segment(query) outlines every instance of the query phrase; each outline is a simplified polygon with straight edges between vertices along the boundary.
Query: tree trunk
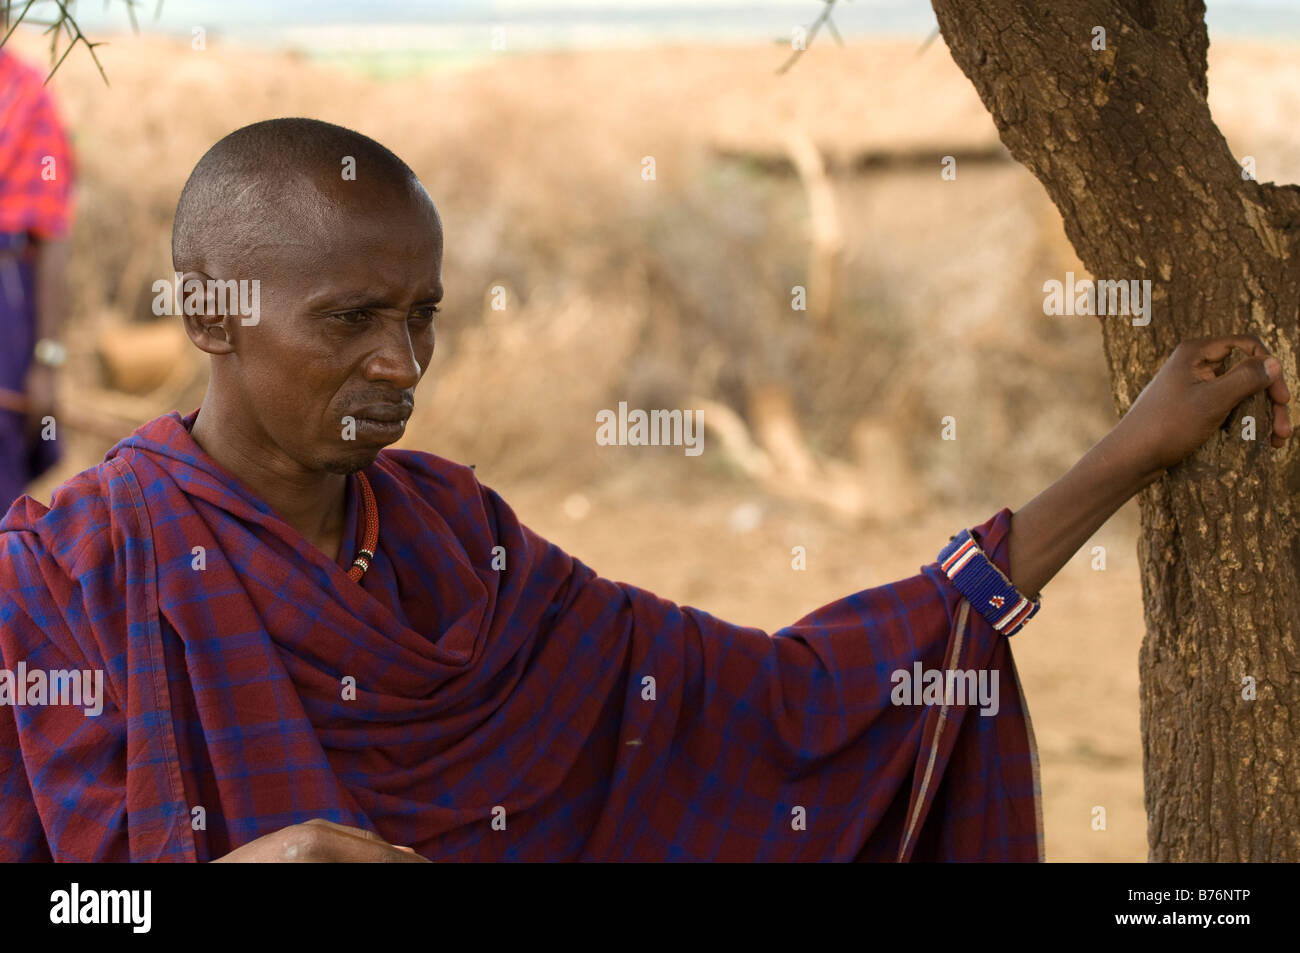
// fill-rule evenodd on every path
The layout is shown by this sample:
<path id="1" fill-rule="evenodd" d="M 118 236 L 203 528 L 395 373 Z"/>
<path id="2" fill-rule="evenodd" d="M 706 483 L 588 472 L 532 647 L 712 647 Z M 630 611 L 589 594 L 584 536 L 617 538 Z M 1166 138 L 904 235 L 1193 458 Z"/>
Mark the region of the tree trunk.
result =
<path id="1" fill-rule="evenodd" d="M 1122 415 L 1181 339 L 1252 332 L 1279 358 L 1293 393 L 1298 393 L 1296 344 L 1300 330 L 1300 190 L 1247 179 L 1210 116 L 1206 99 L 1208 38 L 1202 0 L 933 0 L 941 31 L 956 62 L 974 84 L 1012 155 L 1039 178 L 1063 217 L 1066 232 L 1081 260 L 1097 279 L 1151 279 L 1150 325 L 1135 326 L 1122 314 L 1100 317 L 1117 411 Z M 1272 418 L 1263 395 L 1239 406 L 1222 434 L 1141 494 L 1140 558 L 1147 630 L 1140 657 L 1145 796 L 1151 861 L 1300 861 L 1300 656 L 1297 652 L 1297 527 L 1291 501 L 1300 487 L 1300 458 L 1293 440 L 1280 452 L 1267 445 Z M 1254 416 L 1257 440 L 1244 439 L 1243 417 Z M 1095 27 L 1105 29 L 1105 49 L 1094 49 Z"/>

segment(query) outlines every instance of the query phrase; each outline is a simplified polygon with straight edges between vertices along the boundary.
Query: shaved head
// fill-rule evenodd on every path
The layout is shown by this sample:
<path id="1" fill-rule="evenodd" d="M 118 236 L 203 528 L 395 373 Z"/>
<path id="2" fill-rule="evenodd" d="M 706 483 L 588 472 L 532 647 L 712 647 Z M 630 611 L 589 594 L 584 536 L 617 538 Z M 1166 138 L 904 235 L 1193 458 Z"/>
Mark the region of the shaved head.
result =
<path id="1" fill-rule="evenodd" d="M 309 118 L 282 118 L 258 122 L 232 132 L 212 146 L 196 165 L 181 192 L 173 223 L 172 254 L 175 271 L 244 272 L 256 270 L 259 252 L 277 243 L 286 235 L 300 235 L 320 229 L 329 213 L 345 205 L 363 190 L 346 187 L 357 180 L 389 186 L 397 196 L 405 193 L 417 199 L 424 190 L 408 165 L 378 141 L 344 127 Z"/>

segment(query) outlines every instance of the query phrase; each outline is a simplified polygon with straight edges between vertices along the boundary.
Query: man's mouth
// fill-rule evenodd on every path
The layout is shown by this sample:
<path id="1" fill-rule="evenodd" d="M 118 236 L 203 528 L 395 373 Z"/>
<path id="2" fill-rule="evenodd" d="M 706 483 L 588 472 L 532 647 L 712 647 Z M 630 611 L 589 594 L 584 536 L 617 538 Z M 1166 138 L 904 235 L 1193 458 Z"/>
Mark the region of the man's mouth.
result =
<path id="1" fill-rule="evenodd" d="M 355 411 L 352 415 L 358 422 L 367 421 L 386 424 L 399 423 L 405 423 L 412 413 L 412 406 L 405 404 L 396 405 L 378 405 L 368 406 Z"/>
<path id="2" fill-rule="evenodd" d="M 351 415 L 356 423 L 357 435 L 364 440 L 388 444 L 402 437 L 412 410 L 409 405 L 399 404 L 397 405 L 378 405 L 365 407 L 357 410 Z"/>
<path id="3" fill-rule="evenodd" d="M 356 433 L 363 441 L 387 444 L 394 442 L 404 436 L 406 424 L 404 420 L 387 422 L 361 417 L 357 417 L 356 422 Z"/>

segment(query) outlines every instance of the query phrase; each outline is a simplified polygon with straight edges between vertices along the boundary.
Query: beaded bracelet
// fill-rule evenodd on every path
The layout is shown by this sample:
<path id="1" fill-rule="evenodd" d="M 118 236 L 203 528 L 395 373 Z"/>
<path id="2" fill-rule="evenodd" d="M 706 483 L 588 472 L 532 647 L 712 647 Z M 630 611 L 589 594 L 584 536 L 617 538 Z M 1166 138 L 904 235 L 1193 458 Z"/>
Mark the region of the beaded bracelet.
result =
<path id="1" fill-rule="evenodd" d="M 943 548 L 938 557 L 938 563 L 957 589 L 984 617 L 995 630 L 1007 636 L 1015 635 L 1041 607 L 1041 599 L 1031 600 L 1021 595 L 1001 570 L 989 560 L 968 529 L 964 529 Z"/>

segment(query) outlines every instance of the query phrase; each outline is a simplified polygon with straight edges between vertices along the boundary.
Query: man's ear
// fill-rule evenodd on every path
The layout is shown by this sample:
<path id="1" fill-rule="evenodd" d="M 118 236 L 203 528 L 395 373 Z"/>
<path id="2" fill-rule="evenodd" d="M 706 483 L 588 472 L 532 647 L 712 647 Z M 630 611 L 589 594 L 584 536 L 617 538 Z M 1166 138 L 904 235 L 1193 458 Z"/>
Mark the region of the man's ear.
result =
<path id="1" fill-rule="evenodd" d="M 179 290 L 181 314 L 187 334 L 199 349 L 209 354 L 220 355 L 232 353 L 234 349 L 230 315 L 222 314 L 217 302 L 216 283 L 206 274 L 199 271 L 189 271 L 181 275 Z"/>

